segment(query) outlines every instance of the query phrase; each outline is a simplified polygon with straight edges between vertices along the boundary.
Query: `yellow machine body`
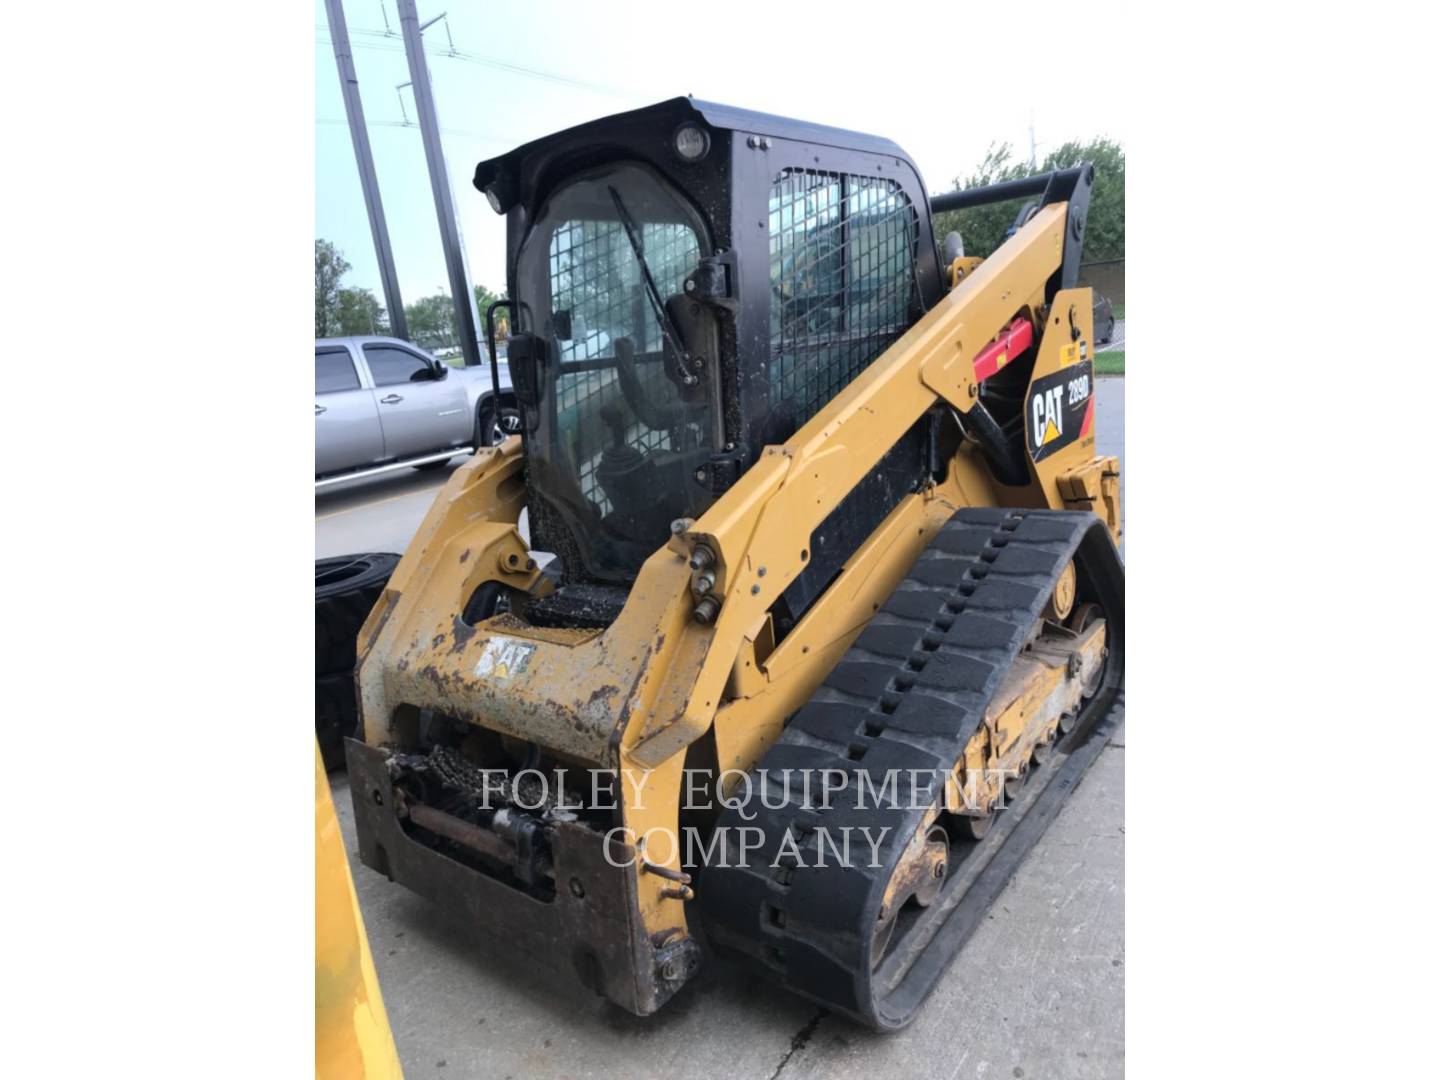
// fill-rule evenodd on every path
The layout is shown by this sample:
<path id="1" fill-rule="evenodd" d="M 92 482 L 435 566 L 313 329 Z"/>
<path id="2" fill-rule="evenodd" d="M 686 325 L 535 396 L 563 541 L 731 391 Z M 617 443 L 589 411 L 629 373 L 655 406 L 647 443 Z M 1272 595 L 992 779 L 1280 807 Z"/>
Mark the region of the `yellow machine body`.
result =
<path id="1" fill-rule="evenodd" d="M 552 587 L 519 527 L 527 493 L 523 440 L 515 435 L 455 470 L 427 515 L 360 634 L 357 681 L 363 732 L 347 749 L 364 861 L 509 937 L 514 947 L 578 975 L 635 1013 L 653 1012 L 693 970 L 696 888 L 679 847 L 688 763 L 703 758 L 724 785 L 757 765 L 956 513 L 968 507 L 1015 507 L 1093 512 L 1119 538 L 1118 461 L 1095 450 L 1091 290 L 1055 287 L 1074 222 L 1070 204 L 1041 205 L 989 259 L 958 258 L 947 269 L 951 288 L 784 442 L 769 446 L 700 516 L 675 522 L 672 537 L 645 560 L 616 619 L 602 627 L 535 625 L 509 612 L 467 622 L 466 602 L 488 583 L 533 596 Z M 553 895 L 540 900 L 478 870 L 523 843 L 512 837 L 502 842 L 392 784 L 401 760 L 439 716 L 480 737 L 533 751 L 577 773 L 613 776 L 617 827 L 603 839 L 568 820 L 553 826 Z M 770 611 L 811 559 L 811 536 L 913 425 L 939 405 L 962 427 L 982 394 L 974 360 L 1018 319 L 1028 323 L 1035 349 L 1024 420 L 1034 426 L 1025 484 L 1001 484 L 977 444 L 963 439 L 939 476 L 899 500 L 779 642 Z M 1076 590 L 1071 566 L 1056 585 L 1049 612 L 954 766 L 945 794 L 920 825 L 887 894 L 882 920 L 907 896 L 933 897 L 923 878 L 944 876 L 944 846 L 933 833 L 938 814 L 961 814 L 986 822 L 1007 789 L 992 779 L 997 765 L 1022 775 L 1079 708 L 1082 687 L 1097 680 L 1108 646 L 1104 619 L 1067 623 Z M 415 827 L 479 854 L 468 866 L 415 839 Z M 1089 401 L 1081 429 L 1072 407 Z M 701 602 L 712 604 L 713 618 L 696 618 Z"/>
<path id="2" fill-rule="evenodd" d="M 677 830 L 686 749 L 713 727 L 721 769 L 746 769 L 757 761 L 797 706 L 806 700 L 922 550 L 928 537 L 959 507 L 1005 505 L 1094 509 L 1119 537 L 1118 462 L 1096 454 L 1093 432 L 1040 463 L 1028 489 L 999 486 L 967 443 L 944 481 L 901 502 L 779 648 L 765 653 L 766 611 L 804 565 L 812 531 L 938 396 L 963 414 L 976 398 L 972 358 L 1009 320 L 1018 306 L 1040 305 L 1043 284 L 1059 263 L 1066 205 L 1060 203 L 1039 213 L 1002 252 L 980 264 L 938 305 L 783 445 L 772 447 L 710 511 L 645 563 L 620 618 L 606 630 L 529 628 L 503 613 L 473 629 L 456 617 L 466 598 L 486 580 L 528 589 L 540 579 L 517 525 L 524 504 L 522 440 L 514 436 L 457 469 L 430 510 L 361 634 L 360 693 L 365 741 L 380 747 L 394 738 L 394 725 L 424 706 L 548 748 L 578 763 L 645 780 L 623 786 L 625 824 L 635 837 Z M 1058 293 L 1040 341 L 1035 380 L 1080 361 L 1078 342 L 1092 342 L 1090 290 L 1081 288 Z M 685 907 L 638 859 L 632 872 L 638 915 L 647 934 L 686 929 Z M 726 599 L 714 626 L 692 621 L 690 552 L 702 540 L 720 555 L 716 588 Z M 492 660 L 487 677 L 475 675 L 482 658 L 504 655 L 527 655 L 513 671 Z M 680 851 L 650 851 L 678 872 Z"/>
<path id="3" fill-rule="evenodd" d="M 316 753 L 315 826 L 316 953 L 315 964 L 316 1022 L 316 1076 L 322 1080 L 400 1080 L 402 1072 L 384 1006 L 326 773 L 317 747 Z"/>

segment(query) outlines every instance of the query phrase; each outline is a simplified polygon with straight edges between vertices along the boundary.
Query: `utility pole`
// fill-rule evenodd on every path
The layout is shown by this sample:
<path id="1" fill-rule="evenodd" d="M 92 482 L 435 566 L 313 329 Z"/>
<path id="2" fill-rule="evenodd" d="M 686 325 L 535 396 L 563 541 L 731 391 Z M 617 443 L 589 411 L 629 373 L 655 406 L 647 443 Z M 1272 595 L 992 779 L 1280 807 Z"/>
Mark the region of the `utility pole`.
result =
<path id="1" fill-rule="evenodd" d="M 378 264 L 392 336 L 408 339 L 403 302 L 399 287 L 362 107 L 344 13 L 341 0 L 326 0 L 327 13 L 347 117 Z"/>
<path id="2" fill-rule="evenodd" d="M 423 30 L 445 17 L 440 15 L 421 25 L 414 0 L 397 0 L 418 119 L 435 202 L 451 292 L 466 366 L 482 364 L 478 340 L 479 317 L 466 265 L 465 254 L 444 159 L 432 88 L 423 48 Z"/>

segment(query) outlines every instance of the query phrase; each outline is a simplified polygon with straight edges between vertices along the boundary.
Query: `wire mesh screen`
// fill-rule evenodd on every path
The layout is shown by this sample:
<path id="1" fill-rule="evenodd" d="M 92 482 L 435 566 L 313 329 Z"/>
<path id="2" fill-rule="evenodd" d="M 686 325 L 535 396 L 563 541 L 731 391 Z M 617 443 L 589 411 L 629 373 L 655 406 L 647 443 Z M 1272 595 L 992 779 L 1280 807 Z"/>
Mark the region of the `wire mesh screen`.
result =
<path id="1" fill-rule="evenodd" d="M 659 322 L 645 292 L 638 263 L 621 223 L 611 220 L 571 220 L 558 225 L 552 237 L 549 254 L 551 311 L 568 313 L 570 338 L 558 341 L 560 368 L 555 390 L 559 430 L 564 433 L 578 473 L 582 494 L 607 514 L 612 508 L 594 473 L 603 451 L 613 440 L 600 411 L 613 402 L 630 419 L 623 443 L 645 453 L 673 448 L 671 429 L 652 430 L 631 415 L 624 402 L 613 365 L 614 341 L 625 336 L 634 342 L 638 378 L 651 400 L 664 401 L 674 393 L 661 361 L 663 343 Z M 647 223 L 639 227 L 644 255 L 662 299 L 681 292 L 685 276 L 695 268 L 700 254 L 698 239 L 691 227 L 674 223 Z M 602 360 L 613 362 L 604 367 L 589 363 Z"/>
<path id="2" fill-rule="evenodd" d="M 798 424 L 804 423 L 908 328 L 917 227 L 914 209 L 896 181 L 881 178 L 803 170 L 785 170 L 773 184 L 769 204 L 771 307 L 771 402 L 790 401 Z"/>

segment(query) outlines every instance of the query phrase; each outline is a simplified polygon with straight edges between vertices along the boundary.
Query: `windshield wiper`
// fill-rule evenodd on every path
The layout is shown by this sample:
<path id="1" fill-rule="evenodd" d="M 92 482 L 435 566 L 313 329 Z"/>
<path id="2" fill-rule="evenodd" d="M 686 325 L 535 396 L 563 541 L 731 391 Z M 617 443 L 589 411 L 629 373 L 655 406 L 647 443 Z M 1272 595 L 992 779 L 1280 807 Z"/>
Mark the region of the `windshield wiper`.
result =
<path id="1" fill-rule="evenodd" d="M 643 253 L 643 244 L 635 223 L 616 188 L 612 185 L 606 185 L 640 268 L 646 293 L 654 310 L 663 334 L 675 352 L 683 380 L 687 386 L 698 382 L 698 373 L 692 370 L 690 355 L 682 337 L 666 309 Z"/>

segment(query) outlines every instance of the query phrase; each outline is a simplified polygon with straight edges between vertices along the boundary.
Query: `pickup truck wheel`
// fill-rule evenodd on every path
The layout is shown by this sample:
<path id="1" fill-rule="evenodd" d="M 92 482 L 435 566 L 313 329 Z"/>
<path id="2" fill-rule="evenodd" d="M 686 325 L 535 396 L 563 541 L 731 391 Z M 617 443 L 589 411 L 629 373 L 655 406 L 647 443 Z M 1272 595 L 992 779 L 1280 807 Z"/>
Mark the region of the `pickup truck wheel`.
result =
<path id="1" fill-rule="evenodd" d="M 385 553 L 365 553 L 317 560 L 315 564 L 316 642 L 316 676 L 343 673 L 348 679 L 356 663 L 356 639 L 361 627 L 399 561 L 399 555 Z"/>
<path id="2" fill-rule="evenodd" d="M 353 673 L 349 671 L 319 676 L 315 686 L 315 729 L 323 763 L 328 772 L 344 767 L 344 737 L 355 735 L 358 727 L 358 714 Z"/>
<path id="3" fill-rule="evenodd" d="M 491 402 L 483 403 L 480 407 L 477 420 L 477 449 L 497 445 L 510 435 L 521 433 L 521 416 L 517 407 L 509 399 L 501 399 L 498 417 Z"/>

